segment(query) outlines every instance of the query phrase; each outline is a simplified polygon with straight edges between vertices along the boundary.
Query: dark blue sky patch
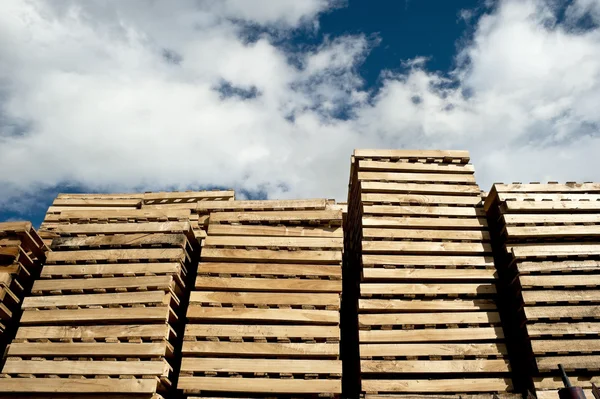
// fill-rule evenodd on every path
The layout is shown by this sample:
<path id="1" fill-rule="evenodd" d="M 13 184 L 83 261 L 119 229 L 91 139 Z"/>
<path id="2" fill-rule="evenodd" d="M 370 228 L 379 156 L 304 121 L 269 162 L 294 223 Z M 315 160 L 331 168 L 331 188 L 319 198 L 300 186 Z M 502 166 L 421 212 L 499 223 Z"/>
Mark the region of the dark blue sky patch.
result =
<path id="1" fill-rule="evenodd" d="M 180 65 L 183 60 L 183 59 L 182 55 L 170 49 L 164 48 L 161 53 L 163 60 L 170 64 L 176 65 Z"/>
<path id="2" fill-rule="evenodd" d="M 252 86 L 248 88 L 241 87 L 232 85 L 230 81 L 223 80 L 215 90 L 219 92 L 221 99 L 225 99 L 234 97 L 245 100 L 249 99 L 253 99 L 259 96 L 261 94 L 256 87 Z"/>

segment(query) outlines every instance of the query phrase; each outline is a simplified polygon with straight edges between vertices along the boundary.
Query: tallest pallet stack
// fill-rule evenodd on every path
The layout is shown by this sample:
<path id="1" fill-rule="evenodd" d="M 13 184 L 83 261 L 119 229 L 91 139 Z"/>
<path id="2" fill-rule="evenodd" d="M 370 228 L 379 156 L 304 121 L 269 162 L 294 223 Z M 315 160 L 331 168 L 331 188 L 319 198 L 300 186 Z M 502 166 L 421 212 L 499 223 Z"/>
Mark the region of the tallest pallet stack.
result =
<path id="1" fill-rule="evenodd" d="M 474 180 L 473 169 L 466 151 L 394 151 L 356 150 L 353 159 L 349 197 L 345 250 L 353 255 L 346 267 L 353 268 L 360 279 L 358 309 L 359 342 L 361 391 L 370 399 L 380 394 L 409 395 L 424 394 L 505 394 L 511 391 L 510 369 L 496 299 L 496 275 L 480 191 Z"/>

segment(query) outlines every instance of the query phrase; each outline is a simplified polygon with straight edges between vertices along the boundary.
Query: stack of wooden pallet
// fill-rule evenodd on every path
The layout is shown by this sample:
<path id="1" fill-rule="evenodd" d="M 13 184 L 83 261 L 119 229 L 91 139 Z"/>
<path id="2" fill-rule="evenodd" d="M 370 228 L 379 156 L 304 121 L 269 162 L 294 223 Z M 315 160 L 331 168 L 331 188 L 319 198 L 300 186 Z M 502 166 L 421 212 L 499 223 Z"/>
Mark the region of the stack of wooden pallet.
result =
<path id="1" fill-rule="evenodd" d="M 341 394 L 341 368 L 339 340 L 342 245 L 342 210 L 332 208 L 326 200 L 290 200 L 286 201 L 231 201 L 198 204 L 204 214 L 210 213 L 208 234 L 204 242 L 195 288 L 191 295 L 182 353 L 183 357 L 178 388 L 187 393 L 222 397 L 243 395 L 270 397 L 329 395 Z"/>
<path id="2" fill-rule="evenodd" d="M 534 377 L 533 382 L 539 398 L 558 398 L 557 389 L 563 386 L 558 373 L 558 363 L 563 365 L 574 384 L 585 388 L 591 398 L 591 382 L 600 383 L 600 324 L 598 320 L 600 316 L 600 184 L 589 183 L 545 184 L 494 184 L 485 205 L 493 235 L 497 264 L 512 299 L 511 306 L 515 318 L 511 321 L 512 329 L 518 332 L 517 338 L 523 357 L 516 363 L 530 365 L 521 372 Z"/>
<path id="3" fill-rule="evenodd" d="M 148 220 L 159 218 L 163 220 L 186 217 L 189 221 L 198 239 L 205 237 L 204 220 L 199 224 L 199 216 L 196 210 L 196 204 L 208 201 L 234 200 L 234 194 L 233 190 L 208 190 L 206 191 L 167 192 L 132 193 L 118 194 L 59 194 L 47 211 L 45 219 L 40 228 L 40 233 L 49 245 L 55 236 L 54 231 L 55 226 L 68 221 L 103 219 L 107 213 L 111 215 L 118 215 L 119 219 L 126 220 L 131 213 L 140 221 L 142 212 L 134 212 L 138 210 L 148 211 Z M 119 210 L 120 214 L 113 212 Z"/>
<path id="4" fill-rule="evenodd" d="M 20 305 L 25 295 L 29 293 L 34 280 L 39 274 L 46 257 L 47 247 L 33 228 L 30 222 L 5 222 L 0 224 L 0 354 L 4 353 L 6 346 L 12 338 L 20 312 Z"/>
<path id="5" fill-rule="evenodd" d="M 155 398 L 174 389 L 173 368 L 179 362 L 174 359 L 183 329 L 181 319 L 185 315 L 186 285 L 193 282 L 188 281 L 188 270 L 196 266 L 199 247 L 187 217 L 189 212 L 135 209 L 107 209 L 69 211 L 60 209 L 44 222 L 59 237 L 54 238 L 39 280 L 34 283 L 31 296 L 24 299 L 22 319 L 14 341 L 9 347 L 0 382 L 1 396 L 80 398 L 84 395 L 95 394 L 103 398 Z"/>
<path id="6" fill-rule="evenodd" d="M 362 390 L 370 399 L 382 394 L 406 395 L 423 394 L 505 394 L 512 389 L 509 364 L 496 299 L 496 276 L 487 224 L 481 201 L 481 192 L 475 182 L 468 153 L 464 151 L 396 151 L 356 150 L 353 158 L 349 196 L 345 249 L 357 255 L 349 259 L 349 266 L 361 274 L 358 323 L 359 327 L 360 375 Z"/>

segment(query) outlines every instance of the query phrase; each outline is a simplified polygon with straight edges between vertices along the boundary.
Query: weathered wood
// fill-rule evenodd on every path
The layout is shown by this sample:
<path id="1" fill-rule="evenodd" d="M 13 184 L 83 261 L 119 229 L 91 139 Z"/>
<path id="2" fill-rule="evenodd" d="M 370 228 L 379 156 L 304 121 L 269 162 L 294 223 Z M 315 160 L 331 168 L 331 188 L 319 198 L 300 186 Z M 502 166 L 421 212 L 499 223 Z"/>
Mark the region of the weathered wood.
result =
<path id="1" fill-rule="evenodd" d="M 528 320 L 547 319 L 545 318 L 552 319 L 565 318 L 569 319 L 592 318 L 600 318 L 600 306 L 594 305 L 588 306 L 528 306 L 524 307 L 525 316 Z"/>
<path id="2" fill-rule="evenodd" d="M 496 324 L 500 323 L 500 318 L 498 312 L 450 312 L 448 313 L 397 313 L 375 314 L 359 314 L 359 325 L 365 326 L 386 325 L 434 325 L 457 324 Z"/>
<path id="3" fill-rule="evenodd" d="M 456 360 L 360 360 L 361 373 L 367 374 L 374 373 L 432 373 L 436 374 L 441 373 L 479 373 L 510 372 L 510 366 L 508 360 L 504 359 L 488 359 Z"/>
<path id="4" fill-rule="evenodd" d="M 585 256 L 600 255 L 600 244 L 588 243 L 559 243 L 537 244 L 530 244 L 512 244 L 507 246 L 507 250 L 512 252 L 515 258 L 520 259 L 531 257 L 566 256 Z"/>
<path id="5" fill-rule="evenodd" d="M 237 249 L 203 248 L 201 259 L 205 261 L 236 262 L 248 261 L 253 262 L 310 263 L 338 264 L 342 259 L 342 255 L 341 251 L 321 251 L 301 250 L 297 251 L 277 250 L 257 250 Z"/>
<path id="6" fill-rule="evenodd" d="M 561 364 L 566 370 L 585 369 L 598 370 L 600 367 L 600 355 L 588 355 L 580 356 L 570 355 L 568 356 L 536 357 L 536 363 L 539 371 L 548 372 L 553 372 L 558 369 L 558 365 Z"/>
<path id="7" fill-rule="evenodd" d="M 301 209 L 306 210 L 325 210 L 327 203 L 327 199 L 306 199 L 302 200 L 247 200 L 225 201 L 199 201 L 195 209 L 200 213 L 208 213 L 218 211 L 233 211 L 256 210 L 274 210 L 276 209 L 296 211 Z"/>
<path id="8" fill-rule="evenodd" d="M 451 218 L 433 217 L 429 218 L 425 217 L 384 217 L 371 216 L 362 218 L 362 227 L 406 228 L 422 228 L 445 229 L 474 229 L 481 230 L 487 228 L 487 222 L 485 218 Z"/>
<path id="9" fill-rule="evenodd" d="M 600 330 L 600 323 L 588 322 L 564 322 L 560 323 L 535 323 L 526 325 L 528 335 L 533 338 L 544 336 L 577 335 L 597 335 Z"/>
<path id="10" fill-rule="evenodd" d="M 546 261 L 542 262 L 538 261 L 519 261 L 516 265 L 519 272 L 523 274 L 537 272 L 566 272 L 591 271 L 600 270 L 600 261 L 594 260 L 567 260 L 563 261 Z"/>
<path id="11" fill-rule="evenodd" d="M 534 354 L 555 353 L 569 353 L 588 352 L 588 353 L 600 351 L 600 339 L 588 339 L 584 340 L 578 339 L 563 339 L 561 340 L 532 340 L 531 343 Z"/>
<path id="12" fill-rule="evenodd" d="M 363 228 L 362 230 L 363 238 L 378 238 L 396 240 L 404 239 L 423 240 L 459 240 L 463 241 L 467 240 L 474 241 L 489 241 L 490 237 L 489 232 L 485 231 L 467 230 L 439 230 L 417 229 L 405 229 L 383 228 Z"/>
<path id="13" fill-rule="evenodd" d="M 113 210 L 97 210 L 93 211 L 85 210 L 80 210 L 64 211 L 59 214 L 47 214 L 43 222 L 77 220 L 136 220 L 140 221 L 147 220 L 176 220 L 185 221 L 189 217 L 190 211 L 185 209 L 180 210 L 176 209 L 168 209 L 159 208 L 155 209 L 139 209 L 123 210 L 119 209 Z"/>
<path id="14" fill-rule="evenodd" d="M 104 306 L 124 304 L 163 304 L 168 305 L 172 300 L 172 296 L 162 291 L 150 291 L 146 292 L 111 293 L 88 295 L 64 295 L 36 296 L 26 297 L 23 302 L 22 309 L 30 309 L 50 307 L 79 306 L 88 306 L 99 305 Z"/>
<path id="15" fill-rule="evenodd" d="M 472 254 L 491 253 L 492 251 L 491 244 L 483 243 L 442 242 L 426 242 L 404 241 L 362 241 L 362 249 L 363 253 L 386 254 L 384 255 L 399 254 L 403 255 L 410 254 L 457 254 L 468 255 Z"/>
<path id="16" fill-rule="evenodd" d="M 206 290 L 235 291 L 239 290 L 250 291 L 285 292 L 285 291 L 298 292 L 341 292 L 341 280 L 336 280 L 332 281 L 328 280 L 296 279 L 276 279 L 254 278 L 232 278 L 200 277 L 196 278 L 195 289 Z"/>
<path id="17" fill-rule="evenodd" d="M 600 194 L 593 194 L 585 193 L 581 194 L 575 193 L 523 193 L 503 192 L 499 192 L 497 195 L 498 200 L 502 202 L 511 200 L 520 201 L 596 201 L 600 200 Z"/>
<path id="18" fill-rule="evenodd" d="M 150 260 L 177 261 L 184 262 L 186 259 L 186 253 L 184 249 L 180 248 L 146 248 L 144 249 L 113 249 L 91 250 L 69 251 L 53 251 L 48 253 L 47 263 L 74 262 L 107 261 L 125 261 Z"/>
<path id="19" fill-rule="evenodd" d="M 588 290 L 584 291 L 564 290 L 546 290 L 542 291 L 522 291 L 523 302 L 527 305 L 538 303 L 569 302 L 571 303 L 586 302 L 600 302 L 600 290 Z"/>
<path id="20" fill-rule="evenodd" d="M 183 273 L 182 264 L 178 262 L 171 262 L 167 263 L 113 263 L 109 264 L 59 265 L 47 265 L 42 269 L 40 278 L 54 278 L 64 276 L 80 277 L 95 276 L 106 276 L 123 275 L 127 276 L 142 275 L 179 275 Z"/>
<path id="21" fill-rule="evenodd" d="M 314 211 L 308 210 L 300 211 L 268 211 L 246 212 L 217 212 L 210 215 L 210 224 L 229 223 L 252 222 L 283 222 L 288 221 L 307 222 L 311 221 L 332 222 L 341 223 L 342 217 L 342 210 L 318 210 Z"/>
<path id="22" fill-rule="evenodd" d="M 497 343 L 454 343 L 450 344 L 444 343 L 417 343 L 399 344 L 396 343 L 392 344 L 360 344 L 360 357 L 379 356 L 494 356 L 507 354 L 505 345 Z"/>
<path id="23" fill-rule="evenodd" d="M 331 393 L 341 393 L 341 380 L 313 379 L 287 379 L 265 378 L 253 378 L 249 379 L 243 378 L 211 377 L 181 377 L 177 386 L 185 392 L 213 391 L 267 393 L 286 394 Z"/>
<path id="24" fill-rule="evenodd" d="M 100 360 L 90 361 L 74 361 L 70 360 L 54 361 L 24 360 L 17 360 L 7 359 L 1 373 L 10 374 L 61 375 L 85 375 L 89 376 L 102 375 L 151 375 L 167 377 L 170 370 L 169 364 L 164 360 L 129 362 L 131 361 L 104 361 Z"/>
<path id="25" fill-rule="evenodd" d="M 520 277 L 520 282 L 523 287 L 563 287 L 567 286 L 578 287 L 594 287 L 600 285 L 600 275 L 587 275 L 584 277 L 577 275 L 561 274 L 563 275 L 524 275 Z"/>
<path id="26" fill-rule="evenodd" d="M 76 237 L 63 237 L 55 238 L 52 243 L 52 249 L 55 251 L 69 249 L 77 249 L 80 247 L 129 247 L 154 246 L 177 247 L 185 248 L 187 241 L 185 234 L 167 234 L 155 233 L 151 234 L 143 233 L 137 233 L 135 234 L 100 236 Z"/>
<path id="27" fill-rule="evenodd" d="M 68 279 L 60 280 L 56 279 L 48 280 L 36 280 L 31 292 L 46 292 L 60 290 L 83 290 L 106 289 L 115 289 L 119 288 L 132 289 L 148 288 L 162 290 L 176 290 L 175 281 L 172 276 L 152 276 L 148 277 L 121 277 L 109 278 L 87 279 Z"/>
<path id="28" fill-rule="evenodd" d="M 52 230 L 62 235 L 93 235 L 102 234 L 106 235 L 113 234 L 159 233 L 188 233 L 191 229 L 190 223 L 185 220 L 180 222 L 157 222 L 135 223 L 114 223 L 92 224 L 72 224 L 58 225 Z"/>
<path id="29" fill-rule="evenodd" d="M 159 324 L 141 325 L 129 324 L 127 325 L 80 326 L 46 326 L 20 327 L 17 332 L 16 338 L 26 340 L 50 339 L 54 340 L 69 339 L 81 339 L 85 338 L 102 339 L 107 337 L 118 338 L 167 338 L 173 334 L 170 327 L 166 324 Z"/>
<path id="30" fill-rule="evenodd" d="M 462 183 L 475 184 L 475 180 L 474 175 L 470 174 L 429 173 L 407 173 L 399 172 L 379 171 L 375 172 L 363 171 L 358 171 L 358 180 L 363 181 L 378 181 L 401 182 L 425 182 L 446 183 L 450 182 L 457 183 Z"/>
<path id="31" fill-rule="evenodd" d="M 339 226 L 279 226 L 255 225 L 229 225 L 209 224 L 208 231 L 211 236 L 225 235 L 230 236 L 270 236 L 293 237 L 343 237 L 343 229 Z"/>
<path id="32" fill-rule="evenodd" d="M 381 171 L 412 172 L 426 172 L 441 173 L 456 174 L 460 173 L 465 174 L 474 174 L 474 169 L 472 164 L 455 164 L 433 163 L 409 162 L 370 161 L 366 160 L 359 160 L 358 165 L 360 171 Z"/>
<path id="33" fill-rule="evenodd" d="M 55 394 L 68 393 L 117 393 L 122 394 L 139 393 L 152 394 L 156 392 L 158 383 L 155 379 L 77 379 L 45 378 L 36 380 L 32 384 L 32 379 L 26 378 L 10 378 L 4 379 L 0 385 L 0 392 L 9 393 L 47 393 L 52 394 L 52 398 L 58 398 Z M 33 399 L 31 395 L 26 396 Z"/>
<path id="34" fill-rule="evenodd" d="M 78 342 L 74 343 L 53 343 L 12 343 L 9 347 L 8 356 L 20 357 L 53 356 L 71 356 L 76 357 L 80 356 L 111 357 L 131 357 L 148 358 L 168 355 L 168 347 L 166 342 L 158 343 L 85 343 Z"/>
<path id="35" fill-rule="evenodd" d="M 562 224 L 567 223 L 572 224 L 576 223 L 580 224 L 585 223 L 596 224 L 600 223 L 600 213 L 584 214 L 565 214 L 552 213 L 548 214 L 505 214 L 502 216 L 506 225 L 529 224 Z"/>
<path id="36" fill-rule="evenodd" d="M 387 392 L 410 393 L 427 393 L 472 392 L 502 392 L 512 390 L 512 381 L 508 378 L 464 378 L 462 379 L 418 379 L 402 380 L 398 379 L 392 380 L 367 380 L 369 379 L 362 380 L 362 390 L 369 392 Z"/>
<path id="37" fill-rule="evenodd" d="M 164 323 L 170 321 L 176 321 L 176 317 L 170 308 L 166 306 L 161 307 L 125 308 L 80 309 L 38 310 L 27 310 L 23 312 L 20 322 L 23 325 L 37 325 L 78 324 L 94 322 L 102 323 L 111 322 L 132 323 L 155 322 Z"/>
<path id="38" fill-rule="evenodd" d="M 437 265 L 442 266 L 464 266 L 487 267 L 494 267 L 493 258 L 490 256 L 431 256 L 409 255 L 362 255 L 363 265 L 405 265 L 423 266 L 428 265 L 433 266 Z"/>
<path id="39" fill-rule="evenodd" d="M 192 200 L 194 202 L 201 199 L 220 198 L 229 198 L 233 199 L 235 194 L 233 190 L 204 190 L 200 191 L 184 191 L 162 192 L 147 192 L 143 194 L 144 203 L 151 203 L 165 201 L 165 200 L 178 201 Z"/>
<path id="40" fill-rule="evenodd" d="M 228 358 L 182 358 L 181 371 L 186 372 L 226 372 L 249 373 L 283 373 L 306 374 L 342 374 L 342 365 L 341 361 L 335 360 L 317 360 L 295 359 L 250 359 Z"/>
<path id="41" fill-rule="evenodd" d="M 545 389 L 559 389 L 564 387 L 564 384 L 560 376 L 553 376 L 551 377 L 534 377 L 533 379 L 536 390 Z M 600 384 L 600 376 L 594 376 L 590 377 L 586 376 L 568 376 L 573 386 L 587 387 L 591 387 L 591 382 L 597 385 Z"/>
<path id="42" fill-rule="evenodd" d="M 204 247 L 211 247 L 215 246 L 220 247 L 272 247 L 295 248 L 314 248 L 343 249 L 343 242 L 342 238 L 297 237 L 253 237 L 231 236 L 215 236 L 209 235 L 204 241 Z"/>
<path id="43" fill-rule="evenodd" d="M 600 226 L 596 225 L 575 225 L 573 226 L 506 226 L 506 237 L 513 239 L 539 238 L 560 237 L 576 237 L 580 238 L 585 237 L 596 237 L 600 236 Z"/>
<path id="44" fill-rule="evenodd" d="M 401 204 L 437 205 L 477 205 L 481 203 L 481 198 L 473 196 L 434 195 L 417 194 L 379 193 L 361 193 L 361 203 L 378 203 Z"/>
<path id="45" fill-rule="evenodd" d="M 600 201 L 508 201 L 503 203 L 501 207 L 503 211 L 508 212 L 562 212 L 566 211 L 571 212 L 584 211 L 596 211 L 600 210 Z"/>
<path id="46" fill-rule="evenodd" d="M 420 269 L 412 268 L 408 269 L 400 268 L 389 269 L 383 268 L 363 268 L 363 281 L 378 280 L 392 280 L 396 281 L 409 280 L 423 281 L 421 280 L 444 280 L 493 281 L 496 279 L 496 271 L 493 269 Z"/>
<path id="47" fill-rule="evenodd" d="M 469 207 L 447 206 L 409 206 L 387 205 L 363 205 L 363 214 L 368 215 L 390 216 L 391 215 L 414 216 L 441 216 L 464 217 L 484 217 L 485 215 L 482 208 Z"/>
<path id="48" fill-rule="evenodd" d="M 466 164 L 469 160 L 469 152 L 461 150 L 413 150 L 363 149 L 355 149 L 353 155 L 358 160 L 366 158 L 373 159 L 424 159 L 455 160 Z"/>
<path id="49" fill-rule="evenodd" d="M 205 322 L 210 321 L 254 322 L 258 321 L 271 322 L 281 322 L 309 324 L 324 324 L 335 325 L 339 324 L 340 318 L 339 311 L 303 309 L 268 309 L 225 307 L 203 307 L 195 305 L 190 305 L 187 312 L 187 317 L 189 320 Z"/>
<path id="50" fill-rule="evenodd" d="M 321 265 L 299 264 L 256 263 L 236 263 L 214 262 L 201 262 L 198 267 L 198 274 L 222 274 L 259 275 L 290 276 L 329 276 L 341 278 L 341 265 Z"/>
<path id="51" fill-rule="evenodd" d="M 436 194 L 467 195 L 480 195 L 480 188 L 476 185 L 446 184 L 407 183 L 383 182 L 362 181 L 360 183 L 362 192 L 367 193 L 397 193 L 420 194 Z"/>
<path id="52" fill-rule="evenodd" d="M 190 294 L 190 304 L 207 303 L 232 304 L 246 304 L 253 305 L 257 304 L 272 305 L 291 305 L 296 306 L 309 305 L 327 307 L 330 309 L 335 309 L 339 308 L 340 302 L 340 294 L 308 293 L 264 293 L 242 292 L 226 292 L 204 291 L 197 291 Z"/>
<path id="53" fill-rule="evenodd" d="M 573 193 L 577 192 L 596 193 L 600 192 L 600 183 L 572 183 L 560 184 L 556 183 L 546 184 L 533 184 L 535 183 L 527 184 L 516 183 L 512 184 L 494 184 L 494 189 L 499 193 L 503 192 L 520 193 Z"/>
<path id="54" fill-rule="evenodd" d="M 428 329 L 404 330 L 363 330 L 359 331 L 359 341 L 362 343 L 391 343 L 414 342 L 432 343 L 437 342 L 458 342 L 462 341 L 466 342 L 491 341 L 504 339 L 504 333 L 501 327 L 480 327 L 478 328 L 462 328 Z"/>
<path id="55" fill-rule="evenodd" d="M 182 351 L 184 356 L 191 355 L 195 356 L 204 355 L 235 355 L 239 357 L 258 356 L 289 357 L 310 357 L 337 358 L 339 354 L 339 344 L 335 343 L 267 343 L 245 342 L 238 342 L 184 341 Z"/>
<path id="56" fill-rule="evenodd" d="M 496 290 L 495 285 L 491 284 L 423 284 L 388 284 L 366 283 L 361 285 L 361 294 L 369 294 L 408 295 L 439 295 L 462 294 L 478 295 L 495 294 Z"/>
<path id="57" fill-rule="evenodd" d="M 246 324 L 242 325 L 200 324 L 187 324 L 185 330 L 185 336 L 196 337 L 231 337 L 252 338 L 258 336 L 268 338 L 302 338 L 339 339 L 340 335 L 339 327 L 335 326 L 308 326 L 288 325 L 266 325 Z"/>
<path id="58" fill-rule="evenodd" d="M 361 310 L 386 311 L 421 312 L 434 311 L 472 311 L 497 310 L 495 300 L 479 299 L 468 300 L 464 299 L 423 300 L 409 299 L 359 299 L 359 307 Z"/>

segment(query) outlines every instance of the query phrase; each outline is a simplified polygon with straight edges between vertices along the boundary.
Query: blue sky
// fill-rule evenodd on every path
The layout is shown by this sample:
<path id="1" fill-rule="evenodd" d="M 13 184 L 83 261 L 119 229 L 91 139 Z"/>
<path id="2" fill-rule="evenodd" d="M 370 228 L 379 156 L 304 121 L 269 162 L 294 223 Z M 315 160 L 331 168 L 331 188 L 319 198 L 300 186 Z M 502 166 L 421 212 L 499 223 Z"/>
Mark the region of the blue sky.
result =
<path id="1" fill-rule="evenodd" d="M 326 197 L 344 200 L 352 148 L 457 148 L 470 150 L 480 185 L 486 190 L 493 181 L 587 181 L 599 178 L 600 122 L 600 0 L 403 1 L 251 0 L 184 0 L 168 3 L 142 1 L 6 1 L 0 4 L 0 170 L 0 219 L 29 219 L 38 225 L 57 192 L 115 192 L 172 189 L 235 188 L 243 198 L 293 198 Z"/>

